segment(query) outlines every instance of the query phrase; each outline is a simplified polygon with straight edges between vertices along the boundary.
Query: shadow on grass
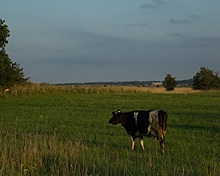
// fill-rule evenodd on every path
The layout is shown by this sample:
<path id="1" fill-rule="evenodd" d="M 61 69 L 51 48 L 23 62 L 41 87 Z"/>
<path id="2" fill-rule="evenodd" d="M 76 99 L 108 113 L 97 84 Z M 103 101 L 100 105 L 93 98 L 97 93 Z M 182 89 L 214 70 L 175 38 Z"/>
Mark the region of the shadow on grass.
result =
<path id="1" fill-rule="evenodd" d="M 179 129 L 186 130 L 194 131 L 192 130 L 205 131 L 215 133 L 220 133 L 220 128 L 217 126 L 209 126 L 211 127 L 198 125 L 182 124 L 177 124 L 173 125 L 175 124 L 171 124 L 170 123 L 169 128 Z"/>

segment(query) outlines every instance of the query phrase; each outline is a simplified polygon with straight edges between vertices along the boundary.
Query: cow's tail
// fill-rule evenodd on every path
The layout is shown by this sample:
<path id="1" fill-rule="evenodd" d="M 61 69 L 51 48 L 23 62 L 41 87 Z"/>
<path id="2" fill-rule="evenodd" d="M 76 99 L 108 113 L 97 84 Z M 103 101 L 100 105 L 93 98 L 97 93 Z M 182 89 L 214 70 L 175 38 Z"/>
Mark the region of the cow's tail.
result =
<path id="1" fill-rule="evenodd" d="M 161 110 L 158 112 L 159 124 L 162 129 L 162 136 L 160 136 L 161 153 L 162 154 L 164 154 L 165 144 L 165 137 L 167 125 L 167 113 L 165 111 Z"/>
<path id="2" fill-rule="evenodd" d="M 167 113 L 165 111 L 161 110 L 158 112 L 159 124 L 160 126 L 164 132 L 165 133 L 166 133 L 167 123 Z"/>

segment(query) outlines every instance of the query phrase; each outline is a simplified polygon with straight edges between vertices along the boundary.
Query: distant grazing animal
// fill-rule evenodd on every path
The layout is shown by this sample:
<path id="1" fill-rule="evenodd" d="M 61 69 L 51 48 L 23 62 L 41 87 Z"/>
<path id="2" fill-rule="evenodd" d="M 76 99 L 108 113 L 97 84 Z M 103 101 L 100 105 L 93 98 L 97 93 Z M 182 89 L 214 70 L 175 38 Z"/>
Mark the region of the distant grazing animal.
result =
<path id="1" fill-rule="evenodd" d="M 6 93 L 10 91 L 7 87 L 6 89 L 3 90 L 3 93 Z"/>
<path id="2" fill-rule="evenodd" d="M 144 150 L 143 136 L 159 138 L 161 150 L 161 154 L 164 154 L 165 144 L 165 138 L 167 123 L 167 114 L 165 111 L 161 110 L 152 110 L 144 111 L 142 110 L 140 111 L 122 112 L 119 110 L 116 111 L 112 112 L 113 117 L 109 120 L 109 123 L 114 124 L 112 125 L 120 124 L 124 127 L 128 134 L 131 138 L 131 146 L 132 150 L 134 149 L 135 141 L 136 138 L 140 138 L 140 143 L 143 150 Z"/>

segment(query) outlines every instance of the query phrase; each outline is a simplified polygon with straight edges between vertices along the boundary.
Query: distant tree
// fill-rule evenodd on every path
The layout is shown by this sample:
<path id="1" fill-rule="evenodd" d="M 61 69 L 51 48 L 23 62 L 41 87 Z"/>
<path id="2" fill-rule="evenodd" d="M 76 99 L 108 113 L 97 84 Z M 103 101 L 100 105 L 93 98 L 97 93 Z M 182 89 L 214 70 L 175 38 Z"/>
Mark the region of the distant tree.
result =
<path id="1" fill-rule="evenodd" d="M 215 71 L 208 69 L 210 68 L 202 67 L 201 67 L 199 72 L 197 72 L 195 76 L 193 78 L 193 89 L 202 90 L 216 89 L 220 89 L 220 77 L 218 76 L 218 72 L 213 72 Z"/>
<path id="2" fill-rule="evenodd" d="M 166 74 L 163 86 L 165 87 L 166 91 L 173 91 L 176 86 L 176 82 L 175 79 L 177 78 L 171 76 L 173 75 L 170 74 Z"/>
<path id="3" fill-rule="evenodd" d="M 0 86 L 4 88 L 13 86 L 15 84 L 19 84 L 27 82 L 29 79 L 30 78 L 25 78 L 25 76 L 23 72 L 23 68 L 20 68 L 20 65 L 15 62 L 12 62 L 5 50 L 6 45 L 8 42 L 8 37 L 10 36 L 10 32 L 7 25 L 4 23 L 6 22 L 0 19 Z"/>

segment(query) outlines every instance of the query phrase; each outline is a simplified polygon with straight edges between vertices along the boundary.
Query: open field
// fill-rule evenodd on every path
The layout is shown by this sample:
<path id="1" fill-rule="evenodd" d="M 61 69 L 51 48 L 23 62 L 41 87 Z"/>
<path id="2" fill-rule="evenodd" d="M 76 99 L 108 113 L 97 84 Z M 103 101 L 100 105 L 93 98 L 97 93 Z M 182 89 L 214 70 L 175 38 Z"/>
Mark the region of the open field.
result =
<path id="1" fill-rule="evenodd" d="M 10 89 L 10 94 L 14 96 L 26 95 L 29 96 L 41 93 L 52 93 L 50 94 L 57 93 L 86 93 L 90 94 L 93 93 L 97 94 L 114 93 L 135 93 L 139 92 L 156 93 L 195 93 L 202 92 L 199 90 L 194 90 L 190 87 L 176 87 L 174 91 L 166 91 L 164 87 L 144 86 L 112 86 L 108 85 L 104 86 L 71 86 L 73 85 L 67 86 L 62 86 L 47 84 L 29 84 L 25 86 L 16 86 Z M 4 93 L 0 93 L 0 97 L 4 97 Z"/>
<path id="2" fill-rule="evenodd" d="M 30 90 L 22 88 L 14 90 L 9 94 L 0 96 L 0 159 L 0 175 L 132 175 L 136 176 L 149 175 L 220 175 L 220 92 L 202 92 L 192 93 L 186 92 L 170 93 L 151 93 L 154 91 L 139 91 L 133 90 L 125 91 L 121 89 L 114 91 L 111 89 L 98 91 L 94 89 L 85 88 L 77 92 L 71 88 L 59 90 L 55 90 L 51 87 L 43 90 L 42 92 L 42 88 Z M 123 128 L 119 125 L 115 126 L 107 124 L 113 110 L 118 109 L 125 111 L 137 109 L 157 109 L 161 108 L 168 112 L 168 124 L 165 151 L 165 155 L 161 156 L 160 151 L 159 142 L 151 138 L 144 138 L 146 151 L 141 151 L 141 147 L 136 143 L 134 152 L 130 150 L 130 140 Z"/>

